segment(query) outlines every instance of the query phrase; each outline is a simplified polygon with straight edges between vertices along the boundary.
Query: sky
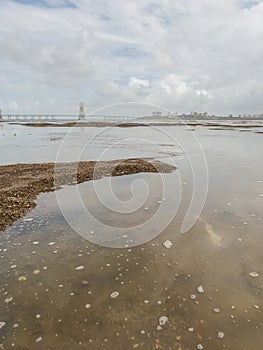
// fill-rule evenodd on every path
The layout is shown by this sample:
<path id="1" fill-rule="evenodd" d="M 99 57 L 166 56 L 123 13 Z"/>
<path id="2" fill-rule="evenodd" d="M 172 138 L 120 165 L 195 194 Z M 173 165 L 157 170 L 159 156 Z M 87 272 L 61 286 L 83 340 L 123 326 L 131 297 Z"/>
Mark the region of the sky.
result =
<path id="1" fill-rule="evenodd" d="M 134 103 L 158 106 L 180 113 L 195 111 L 226 115 L 230 114 L 263 113 L 263 1 L 241 0 L 96 0 L 0 0 L 0 107 L 4 113 L 65 113 L 70 114 L 78 112 L 80 100 L 84 102 L 87 113 L 111 104 Z"/>

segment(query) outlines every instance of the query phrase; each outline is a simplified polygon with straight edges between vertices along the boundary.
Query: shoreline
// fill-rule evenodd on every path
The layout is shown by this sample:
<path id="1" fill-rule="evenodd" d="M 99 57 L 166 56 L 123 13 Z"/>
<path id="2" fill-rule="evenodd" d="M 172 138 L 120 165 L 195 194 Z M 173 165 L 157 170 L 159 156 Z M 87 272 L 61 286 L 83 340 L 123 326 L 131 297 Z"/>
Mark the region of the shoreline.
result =
<path id="1" fill-rule="evenodd" d="M 16 220 L 20 219 L 36 206 L 36 202 L 37 196 L 41 193 L 54 191 L 59 189 L 65 185 L 70 185 L 98 179 L 108 176 L 120 176 L 134 174 L 142 172 L 155 173 L 169 173 L 176 170 L 176 167 L 150 158 L 133 158 L 129 159 L 123 159 L 108 161 L 88 161 L 76 163 L 67 163 L 17 164 L 0 166 L 0 232 L 5 230 L 9 226 L 13 224 Z"/>
<path id="2" fill-rule="evenodd" d="M 200 121 L 190 121 L 162 122 L 155 122 L 157 123 L 149 122 L 144 123 L 140 122 L 125 122 L 121 123 L 119 122 L 89 121 L 79 121 L 75 122 L 61 122 L 63 123 L 53 122 L 6 122 L 11 125 L 20 125 L 28 127 L 90 127 L 95 127 L 99 128 L 108 127 L 129 128 L 136 127 L 148 127 L 179 126 L 185 126 L 194 127 L 201 126 L 205 127 L 214 128 L 214 130 L 250 129 L 257 128 L 263 128 L 263 124 L 255 124 L 257 125 L 249 124 L 242 124 L 238 123 L 236 124 L 220 123 L 213 121 L 214 122 Z"/>

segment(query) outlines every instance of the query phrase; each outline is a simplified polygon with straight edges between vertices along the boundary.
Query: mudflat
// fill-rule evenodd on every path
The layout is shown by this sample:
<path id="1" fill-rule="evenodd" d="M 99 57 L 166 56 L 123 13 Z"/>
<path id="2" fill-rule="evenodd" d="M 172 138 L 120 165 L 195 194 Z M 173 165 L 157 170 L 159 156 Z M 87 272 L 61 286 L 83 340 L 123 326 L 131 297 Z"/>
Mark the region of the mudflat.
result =
<path id="1" fill-rule="evenodd" d="M 133 174 L 141 172 L 162 173 L 168 173 L 174 171 L 176 167 L 148 158 L 143 159 L 137 158 L 106 161 L 88 161 L 76 163 L 54 163 L 32 164 L 20 164 L 1 166 L 0 169 L 0 232 L 10 225 L 15 221 L 23 216 L 36 205 L 35 201 L 38 194 L 55 190 L 64 185 L 69 185 L 102 178 L 108 176 L 119 176 Z"/>
<path id="2" fill-rule="evenodd" d="M 262 128 L 263 124 L 257 122 L 253 124 L 231 123 L 227 123 L 227 122 L 223 124 L 215 121 L 211 122 L 206 120 L 202 121 L 198 121 L 180 120 L 181 121 L 167 122 L 154 122 L 156 123 L 148 122 L 143 123 L 139 122 L 118 122 L 96 121 L 92 121 L 88 122 L 84 121 L 78 122 L 65 122 L 61 123 L 55 122 L 41 122 L 19 123 L 21 122 L 11 123 L 14 124 L 21 125 L 29 127 L 95 127 L 99 128 L 110 127 L 126 128 L 137 127 L 148 127 L 179 126 L 186 126 L 195 127 L 199 126 L 208 127 L 219 128 L 219 130 L 232 129 L 245 129 Z"/>

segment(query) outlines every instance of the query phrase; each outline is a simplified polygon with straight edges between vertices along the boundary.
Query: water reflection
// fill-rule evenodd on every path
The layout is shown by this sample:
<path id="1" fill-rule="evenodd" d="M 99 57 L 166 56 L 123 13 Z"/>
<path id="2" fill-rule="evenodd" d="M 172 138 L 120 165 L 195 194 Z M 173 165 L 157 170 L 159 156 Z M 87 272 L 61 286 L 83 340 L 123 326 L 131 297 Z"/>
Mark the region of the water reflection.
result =
<path id="1" fill-rule="evenodd" d="M 55 193 L 44 194 L 39 197 L 37 207 L 24 218 L 18 221 L 0 236 L 0 251 L 1 311 L 0 316 L 1 348 L 6 349 L 159 349 L 246 349 L 261 350 L 263 341 L 262 330 L 263 287 L 262 246 L 262 207 L 263 193 L 262 136 L 232 131 L 225 135 L 220 131 L 203 131 L 200 140 L 206 152 L 210 177 L 209 195 L 201 217 L 186 235 L 180 235 L 180 227 L 192 194 L 192 180 L 186 158 L 178 157 L 177 163 L 182 181 L 182 201 L 177 215 L 160 236 L 138 247 L 123 249 L 106 248 L 92 243 L 82 238 L 69 227 L 58 207 Z M 79 191 L 90 212 L 100 221 L 109 226 L 119 227 L 123 232 L 131 225 L 139 225 L 158 208 L 161 195 L 161 184 L 154 174 L 140 174 L 154 188 L 152 195 L 136 215 L 113 214 L 97 202 L 92 187 L 87 183 L 79 186 Z M 116 193 L 123 201 L 131 199 L 130 177 L 114 178 Z M 77 217 L 80 209 L 69 200 L 73 186 L 60 190 L 68 207 L 64 208 Z M 179 196 L 172 194 L 165 197 L 167 210 L 178 204 Z M 98 235 L 92 223 L 85 223 L 87 231 Z M 105 204 L 110 206 L 112 199 L 105 197 Z M 166 174 L 168 183 L 170 174 Z"/>

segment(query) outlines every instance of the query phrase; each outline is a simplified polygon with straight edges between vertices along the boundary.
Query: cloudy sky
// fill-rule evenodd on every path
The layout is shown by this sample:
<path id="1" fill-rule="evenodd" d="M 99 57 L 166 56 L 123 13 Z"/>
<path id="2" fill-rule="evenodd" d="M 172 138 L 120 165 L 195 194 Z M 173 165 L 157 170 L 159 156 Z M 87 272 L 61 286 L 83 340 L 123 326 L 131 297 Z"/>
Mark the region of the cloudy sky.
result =
<path id="1" fill-rule="evenodd" d="M 158 105 L 180 112 L 187 112 L 193 110 L 222 114 L 263 113 L 263 1 L 239 0 L 96 0 L 0 0 L 0 108 L 7 113 L 75 113 L 78 109 L 79 101 L 84 100 L 87 111 L 110 104 L 126 102 L 137 102 Z"/>

